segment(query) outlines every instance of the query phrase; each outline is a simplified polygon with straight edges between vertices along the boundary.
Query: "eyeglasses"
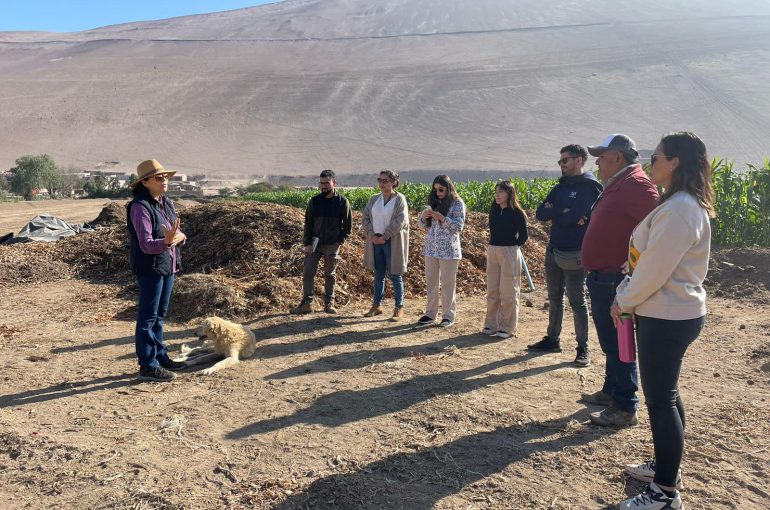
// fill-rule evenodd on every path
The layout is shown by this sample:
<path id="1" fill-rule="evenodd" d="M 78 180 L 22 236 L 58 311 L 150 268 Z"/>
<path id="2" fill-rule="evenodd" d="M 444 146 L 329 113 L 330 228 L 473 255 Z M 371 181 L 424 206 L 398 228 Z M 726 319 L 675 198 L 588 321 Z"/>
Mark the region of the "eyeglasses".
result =
<path id="1" fill-rule="evenodd" d="M 378 178 L 377 181 L 379 183 L 385 183 L 392 182 L 392 180 L 388 178 Z"/>
<path id="2" fill-rule="evenodd" d="M 570 156 L 561 159 L 557 161 L 557 164 L 561 165 L 565 164 L 571 159 L 575 159 L 580 157 L 582 156 Z"/>
<path id="3" fill-rule="evenodd" d="M 162 175 L 157 175 L 153 177 L 154 180 L 160 182 L 169 180 L 169 176 L 168 175 L 160 174 Z"/>
<path id="4" fill-rule="evenodd" d="M 653 153 L 650 157 L 650 166 L 654 165 L 657 159 L 662 157 L 667 159 L 668 160 L 672 159 L 671 158 L 671 157 L 661 154 L 657 154 Z"/>

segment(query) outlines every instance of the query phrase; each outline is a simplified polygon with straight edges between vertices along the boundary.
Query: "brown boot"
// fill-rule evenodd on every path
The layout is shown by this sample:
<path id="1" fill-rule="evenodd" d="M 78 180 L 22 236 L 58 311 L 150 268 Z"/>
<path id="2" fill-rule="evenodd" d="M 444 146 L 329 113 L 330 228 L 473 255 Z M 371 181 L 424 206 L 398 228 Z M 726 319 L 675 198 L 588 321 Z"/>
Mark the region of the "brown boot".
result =
<path id="1" fill-rule="evenodd" d="M 395 307 L 394 310 L 393 315 L 391 320 L 395 322 L 395 321 L 399 321 L 404 318 L 404 314 L 403 307 Z"/>
<path id="2" fill-rule="evenodd" d="M 364 317 L 371 317 L 383 314 L 383 311 L 381 305 L 372 305 L 372 306 L 369 311 L 364 314 Z"/>
<path id="3" fill-rule="evenodd" d="M 308 301 L 302 301 L 297 307 L 290 309 L 290 314 L 309 314 L 313 312 L 312 302 Z"/>
<path id="4" fill-rule="evenodd" d="M 337 314 L 337 310 L 334 305 L 334 304 L 330 302 L 325 304 L 324 308 L 324 312 L 328 314 Z"/>

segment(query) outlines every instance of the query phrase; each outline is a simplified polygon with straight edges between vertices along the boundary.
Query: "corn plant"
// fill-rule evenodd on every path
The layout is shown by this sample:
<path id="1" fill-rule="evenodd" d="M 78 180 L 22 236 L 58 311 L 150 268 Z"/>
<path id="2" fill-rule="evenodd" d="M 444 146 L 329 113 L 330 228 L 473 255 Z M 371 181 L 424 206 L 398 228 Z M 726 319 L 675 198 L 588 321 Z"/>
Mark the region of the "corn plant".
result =
<path id="1" fill-rule="evenodd" d="M 716 159 L 712 161 L 713 182 L 715 187 L 717 216 L 712 222 L 712 239 L 715 244 L 734 246 L 770 246 L 770 159 L 766 160 L 761 168 L 750 164 L 744 172 L 735 171 L 733 162 Z M 469 211 L 487 212 L 493 200 L 495 183 L 489 180 L 484 182 L 474 181 L 457 184 L 458 193 L 464 200 Z M 549 178 L 539 178 L 529 181 L 519 178 L 512 179 L 522 208 L 533 209 L 539 206 L 557 181 Z M 282 204 L 304 208 L 311 197 L 318 193 L 315 188 L 285 192 L 266 192 L 245 194 L 242 199 Z M 397 189 L 406 196 L 410 209 L 420 209 L 426 204 L 431 184 L 404 183 Z M 376 188 L 340 189 L 340 192 L 350 200 L 353 210 L 362 210 L 372 196 L 380 191 Z"/>

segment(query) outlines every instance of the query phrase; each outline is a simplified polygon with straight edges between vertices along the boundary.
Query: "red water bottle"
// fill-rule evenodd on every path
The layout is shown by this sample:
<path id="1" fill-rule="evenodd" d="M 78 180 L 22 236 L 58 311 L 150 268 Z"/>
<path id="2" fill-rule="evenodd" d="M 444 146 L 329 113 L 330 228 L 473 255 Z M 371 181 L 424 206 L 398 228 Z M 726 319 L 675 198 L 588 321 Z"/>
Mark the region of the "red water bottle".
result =
<path id="1" fill-rule="evenodd" d="M 622 313 L 616 326 L 617 330 L 618 344 L 619 358 L 622 362 L 629 363 L 636 361 L 636 351 L 635 344 L 634 323 L 631 314 Z"/>

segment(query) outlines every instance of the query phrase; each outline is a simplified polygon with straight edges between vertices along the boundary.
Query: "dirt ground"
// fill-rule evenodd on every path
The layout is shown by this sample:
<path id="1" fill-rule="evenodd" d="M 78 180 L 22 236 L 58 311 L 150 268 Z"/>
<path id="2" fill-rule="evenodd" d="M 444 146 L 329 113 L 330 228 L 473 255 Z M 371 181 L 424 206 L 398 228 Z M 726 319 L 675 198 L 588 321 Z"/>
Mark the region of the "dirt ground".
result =
<path id="1" fill-rule="evenodd" d="M 359 298 L 341 306 L 339 315 L 288 316 L 276 304 L 294 300 L 298 289 L 273 288 L 284 296 L 269 310 L 245 317 L 259 341 L 255 357 L 210 378 L 189 370 L 171 384 L 138 383 L 133 344 L 134 295 L 116 227 L 44 246 L 34 243 L 0 248 L 0 341 L 0 508 L 5 509 L 351 509 L 607 509 L 644 487 L 623 475 L 622 464 L 651 458 L 652 446 L 646 410 L 641 410 L 639 427 L 611 431 L 588 424 L 589 409 L 578 401 L 580 394 L 601 387 L 604 360 L 591 330 L 592 366 L 574 368 L 571 317 L 566 313 L 563 354 L 531 355 L 524 347 L 544 334 L 547 322 L 545 289 L 523 294 L 518 338 L 506 340 L 479 335 L 486 302 L 481 294 L 459 296 L 458 324 L 448 329 L 415 327 L 424 302 L 418 298 L 408 299 L 406 321 L 361 318 L 369 303 Z M 770 297 L 769 249 L 717 249 L 708 280 L 710 314 L 704 332 L 687 353 L 680 386 L 688 412 L 683 495 L 687 509 L 767 509 L 770 498 L 770 320 L 766 312 Z M 274 219 L 254 219 L 270 210 L 259 204 L 221 207 L 222 218 L 260 230 Z M 167 323 L 167 339 L 173 354 L 185 343 L 195 344 L 196 320 Z M 205 233 L 195 234 L 214 212 L 202 208 L 200 224 L 188 213 L 190 261 L 195 260 L 194 244 L 206 242 Z M 11 276 L 14 261 L 62 270 L 43 281 L 32 268 L 24 278 Z M 533 255 L 544 234 L 533 225 L 529 255 L 531 268 L 541 267 Z M 476 266 L 462 265 L 458 279 L 469 276 Z M 113 270 L 92 271 L 89 258 Z M 80 213 L 93 220 L 100 206 Z M 371 276 L 361 272 L 359 285 L 368 286 Z M 277 206 L 273 214 L 288 215 L 293 212 Z M 220 241 L 220 255 L 230 254 L 230 248 Z M 353 262 L 344 261 L 340 271 L 354 269 Z M 280 235 L 258 230 L 281 244 Z"/>
<path id="2" fill-rule="evenodd" d="M 460 298 L 458 325 L 448 329 L 414 327 L 423 302 L 410 299 L 408 319 L 402 323 L 360 318 L 366 303 L 348 306 L 337 316 L 318 314 L 300 318 L 277 314 L 254 317 L 249 324 L 258 336 L 257 356 L 221 374 L 204 378 L 190 371 L 169 384 L 136 383 L 131 320 L 119 313 L 132 303 L 115 299 L 117 287 L 74 280 L 0 288 L 0 366 L 3 390 L 0 399 L 0 500 L 4 508 L 67 509 L 355 508 L 410 509 L 439 508 L 521 508 L 590 509 L 607 508 L 643 488 L 622 473 L 622 463 L 650 458 L 652 447 L 646 411 L 640 413 L 640 426 L 622 430 L 607 430 L 587 424 L 589 409 L 577 401 L 581 392 L 596 390 L 601 383 L 603 360 L 592 331 L 593 364 L 584 370 L 572 367 L 573 352 L 533 357 L 523 347 L 543 334 L 547 318 L 544 290 L 523 294 L 520 330 L 517 339 L 503 340 L 478 335 L 484 307 L 482 296 Z M 684 501 L 689 509 L 766 509 L 770 498 L 770 324 L 765 305 L 712 298 L 706 330 L 688 352 L 682 376 L 682 392 L 688 411 Z M 183 342 L 194 342 L 193 323 L 169 324 L 167 340 L 175 352 Z M 564 338 L 570 339 L 571 323 L 568 316 Z"/>

